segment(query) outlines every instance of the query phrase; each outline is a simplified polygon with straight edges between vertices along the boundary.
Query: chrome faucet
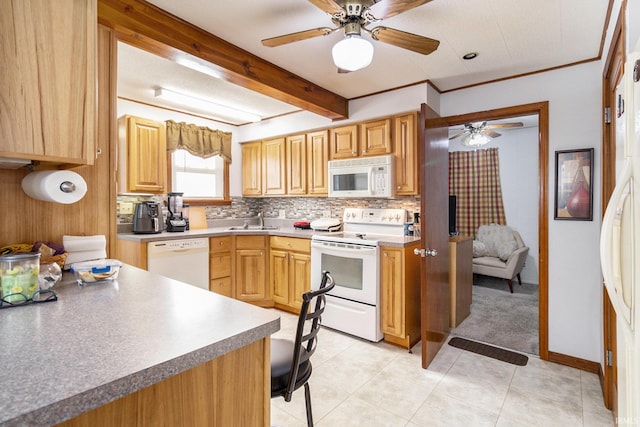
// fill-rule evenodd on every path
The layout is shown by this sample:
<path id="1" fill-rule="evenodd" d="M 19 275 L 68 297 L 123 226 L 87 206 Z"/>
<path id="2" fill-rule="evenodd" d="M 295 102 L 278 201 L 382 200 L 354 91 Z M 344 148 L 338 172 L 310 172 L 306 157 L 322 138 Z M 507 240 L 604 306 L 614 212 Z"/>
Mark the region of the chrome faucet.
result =
<path id="1" fill-rule="evenodd" d="M 263 212 L 259 212 L 258 215 L 258 219 L 260 228 L 264 228 L 264 221 Z"/>

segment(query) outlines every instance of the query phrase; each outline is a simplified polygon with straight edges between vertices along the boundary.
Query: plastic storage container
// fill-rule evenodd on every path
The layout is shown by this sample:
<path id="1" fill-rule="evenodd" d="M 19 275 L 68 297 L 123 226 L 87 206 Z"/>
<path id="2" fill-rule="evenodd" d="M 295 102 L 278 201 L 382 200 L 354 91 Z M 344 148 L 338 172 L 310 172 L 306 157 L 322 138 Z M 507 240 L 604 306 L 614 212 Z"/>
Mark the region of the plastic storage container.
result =
<path id="1" fill-rule="evenodd" d="M 39 273 L 39 265 L 40 253 L 19 253 L 0 256 L 0 272 L 1 292 L 3 300 L 10 303 L 30 300 L 39 289 L 38 279 Z"/>
<path id="2" fill-rule="evenodd" d="M 96 260 L 73 263 L 70 268 L 70 270 L 74 275 L 79 285 L 84 285 L 107 282 L 111 282 L 116 280 L 120 269 L 122 265 L 121 261 L 110 259 L 102 259 L 100 260 Z"/>

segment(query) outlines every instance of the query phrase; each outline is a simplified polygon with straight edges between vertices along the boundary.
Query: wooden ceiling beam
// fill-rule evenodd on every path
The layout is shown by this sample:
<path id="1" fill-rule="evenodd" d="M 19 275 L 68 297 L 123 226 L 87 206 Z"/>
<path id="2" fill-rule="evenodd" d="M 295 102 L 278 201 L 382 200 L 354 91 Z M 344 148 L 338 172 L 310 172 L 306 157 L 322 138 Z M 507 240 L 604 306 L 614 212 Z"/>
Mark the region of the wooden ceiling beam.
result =
<path id="1" fill-rule="evenodd" d="M 348 118 L 348 100 L 248 52 L 177 17 L 143 0 L 98 0 L 98 19 L 100 23 L 116 30 L 118 38 L 122 41 L 174 61 L 182 57 L 201 61 L 227 81 L 334 120 L 338 120 Z"/>

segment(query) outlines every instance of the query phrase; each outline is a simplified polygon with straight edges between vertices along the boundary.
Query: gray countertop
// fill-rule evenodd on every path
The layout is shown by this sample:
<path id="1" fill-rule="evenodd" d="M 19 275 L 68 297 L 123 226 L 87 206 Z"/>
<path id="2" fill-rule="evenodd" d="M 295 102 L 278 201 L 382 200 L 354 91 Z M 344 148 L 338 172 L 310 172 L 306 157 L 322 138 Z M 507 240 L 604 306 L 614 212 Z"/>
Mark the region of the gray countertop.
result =
<path id="1" fill-rule="evenodd" d="M 191 230 L 183 232 L 168 232 L 164 231 L 157 234 L 145 234 L 119 233 L 117 238 L 143 243 L 166 240 L 183 239 L 203 237 L 212 237 L 230 235 L 262 234 L 267 235 L 304 238 L 310 239 L 314 234 L 331 235 L 331 232 L 320 232 L 312 230 L 304 230 L 296 229 L 291 225 L 279 225 L 278 230 L 249 230 L 245 231 L 241 230 L 233 231 L 228 230 L 229 226 L 219 227 L 212 227 L 205 229 Z M 380 241 L 380 245 L 389 246 L 403 247 L 419 241 L 420 239 L 413 236 L 389 236 L 384 238 Z"/>
<path id="2" fill-rule="evenodd" d="M 0 378 L 0 425 L 51 425 L 71 418 L 268 336 L 280 328 L 279 314 L 126 265 L 121 269 L 118 281 L 80 287 L 68 272 L 54 289 L 58 297 L 57 301 L 0 309 L 0 364 L 2 371 Z"/>

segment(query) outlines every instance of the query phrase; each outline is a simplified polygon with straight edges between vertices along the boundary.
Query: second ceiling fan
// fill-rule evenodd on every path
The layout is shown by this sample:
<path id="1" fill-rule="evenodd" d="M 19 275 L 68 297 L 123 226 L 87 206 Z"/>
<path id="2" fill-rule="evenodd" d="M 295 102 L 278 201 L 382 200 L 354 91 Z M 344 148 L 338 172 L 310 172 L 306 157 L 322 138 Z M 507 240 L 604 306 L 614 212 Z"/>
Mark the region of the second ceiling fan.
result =
<path id="1" fill-rule="evenodd" d="M 462 142 L 463 145 L 471 147 L 478 147 L 489 142 L 491 138 L 496 138 L 502 135 L 493 129 L 501 129 L 523 127 L 523 123 L 521 122 L 503 123 L 489 124 L 485 121 L 483 122 L 477 122 L 464 124 L 464 129 L 450 137 L 449 140 L 452 140 L 464 135 Z"/>
<path id="2" fill-rule="evenodd" d="M 425 55 L 432 53 L 438 48 L 440 41 L 380 25 L 368 30 L 367 25 L 386 19 L 427 3 L 432 0 L 307 0 L 312 4 L 330 15 L 332 21 L 337 27 L 322 27 L 279 36 L 262 40 L 262 44 L 269 47 L 274 47 L 315 37 L 328 35 L 340 29 L 344 29 L 345 38 L 333 46 L 332 53 L 334 62 L 340 71 L 354 71 L 366 67 L 371 62 L 373 54 L 373 45 L 361 36 L 362 31 L 368 33 L 372 39 L 416 52 Z"/>

